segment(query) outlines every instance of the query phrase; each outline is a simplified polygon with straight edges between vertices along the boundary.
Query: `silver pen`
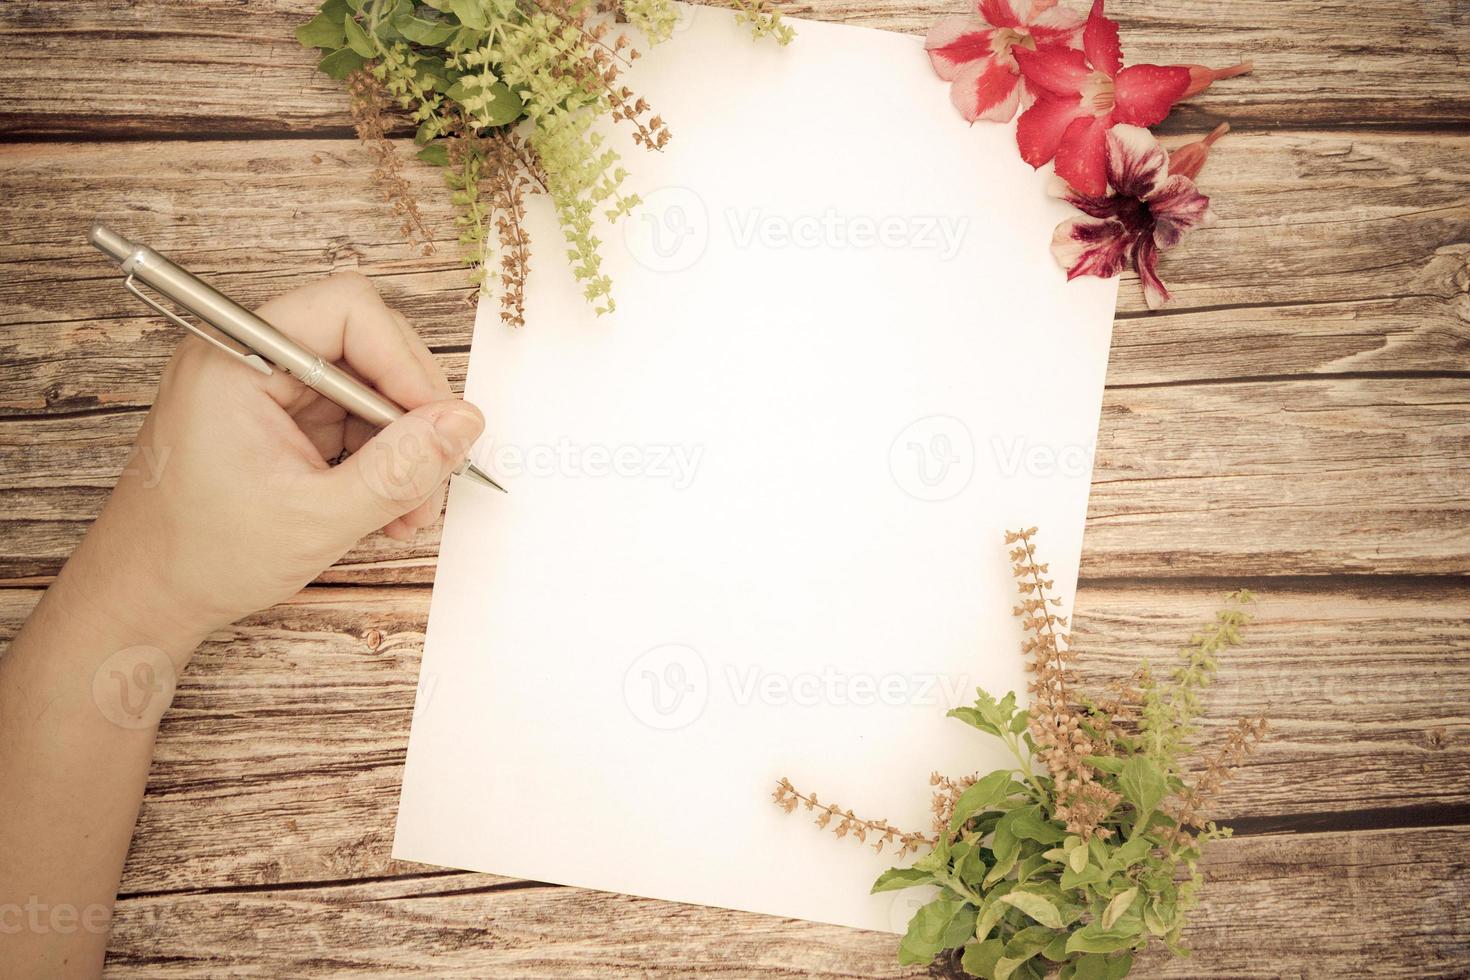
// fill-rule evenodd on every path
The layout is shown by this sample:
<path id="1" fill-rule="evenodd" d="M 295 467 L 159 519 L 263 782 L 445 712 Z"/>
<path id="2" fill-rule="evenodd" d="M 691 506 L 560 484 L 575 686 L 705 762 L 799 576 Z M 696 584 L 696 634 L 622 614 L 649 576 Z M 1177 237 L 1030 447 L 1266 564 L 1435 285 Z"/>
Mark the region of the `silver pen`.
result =
<path id="1" fill-rule="evenodd" d="M 270 376 L 274 365 L 353 415 L 381 428 L 406 414 L 402 408 L 290 338 L 266 322 L 150 248 L 133 243 L 98 222 L 90 228 L 89 242 L 120 265 L 125 276 L 124 286 L 151 309 L 257 371 Z M 141 282 L 196 316 L 249 351 L 239 351 L 153 300 L 137 287 Z M 507 491 L 466 458 L 454 472 L 491 488 Z"/>

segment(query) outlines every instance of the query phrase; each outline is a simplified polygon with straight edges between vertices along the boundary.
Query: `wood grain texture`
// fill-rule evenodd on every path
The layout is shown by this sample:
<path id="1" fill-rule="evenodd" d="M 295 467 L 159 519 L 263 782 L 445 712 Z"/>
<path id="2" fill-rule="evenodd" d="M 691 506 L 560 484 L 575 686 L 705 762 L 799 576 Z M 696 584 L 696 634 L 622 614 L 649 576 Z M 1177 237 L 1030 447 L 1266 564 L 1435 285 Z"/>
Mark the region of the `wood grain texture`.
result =
<path id="1" fill-rule="evenodd" d="M 1228 657 L 1203 719 L 1210 734 L 1245 712 L 1267 714 L 1273 735 L 1220 800 L 1242 835 L 1211 850 L 1191 961 L 1145 960 L 1134 976 L 1213 978 L 1470 977 L 1470 410 L 1470 6 L 1462 0 L 1168 0 L 1110 0 L 1131 61 L 1256 62 L 1257 72 L 1181 105 L 1162 130 L 1176 143 L 1228 117 L 1235 126 L 1202 175 L 1221 220 L 1164 260 L 1178 302 L 1160 315 L 1144 311 L 1131 275 L 1121 289 L 1075 627 L 1092 678 L 1123 676 L 1143 654 L 1162 657 L 1236 584 L 1263 591 L 1247 644 Z M 0 5 L 0 330 L 0 644 L 7 641 L 103 502 L 178 333 L 139 309 L 81 237 L 93 213 L 171 254 L 250 304 L 334 269 L 363 270 L 421 329 L 457 383 L 462 380 L 472 318 L 452 245 L 427 258 L 405 248 L 366 179 L 370 168 L 349 136 L 344 97 L 290 37 L 311 0 L 38 0 Z M 323 976 L 900 977 L 891 936 L 393 862 L 391 838 L 438 540 L 436 531 L 407 547 L 370 539 L 296 599 L 215 635 L 197 655 L 166 721 L 123 885 L 108 970 L 117 976 Z M 787 9 L 799 15 L 921 34 L 944 11 L 891 0 L 817 0 Z M 447 233 L 449 212 L 432 170 L 410 166 L 431 218 Z M 814 832 L 813 846 L 845 846 Z"/>
<path id="2" fill-rule="evenodd" d="M 171 977 L 227 970 L 231 975 L 310 977 L 342 973 L 390 977 L 426 974 L 525 977 L 747 978 L 758 975 L 845 978 L 923 977 L 927 971 L 896 966 L 896 936 L 570 888 L 539 886 L 492 876 L 455 873 L 399 880 L 204 894 L 170 894 L 123 899 L 119 904 L 108 967 L 117 976 Z M 1153 950 L 1136 965 L 1134 977 L 1217 978 L 1463 978 L 1470 951 L 1470 828 L 1458 827 L 1233 839 L 1211 845 L 1202 900 L 1186 936 L 1195 956 L 1172 962 Z M 905 916 L 907 895 L 895 894 L 895 915 Z M 824 837 L 813 846 L 843 846 Z"/>
<path id="3" fill-rule="evenodd" d="M 0 5 L 0 36 L 12 54 L 0 94 L 0 137 L 109 132 L 118 135 L 270 134 L 346 128 L 345 100 L 336 86 L 314 70 L 315 57 L 294 42 L 293 29 L 312 15 L 311 0 L 266 0 L 245 5 L 217 0 L 176 0 L 164 6 L 113 0 L 33 0 Z M 1463 125 L 1470 119 L 1470 69 L 1462 57 L 1470 16 L 1461 0 L 1380 0 L 1371 4 L 1301 0 L 1172 0 L 1167 4 L 1117 0 L 1109 8 L 1122 23 L 1130 61 L 1224 65 L 1254 58 L 1258 69 L 1251 81 L 1230 83 L 1196 98 L 1176 113 L 1172 124 L 1180 128 L 1227 116 L 1239 124 L 1364 126 Z M 956 2 L 927 8 L 895 0 L 813 0 L 787 7 L 795 16 L 923 34 L 942 13 L 964 7 Z"/>
<path id="4" fill-rule="evenodd" d="M 413 707 L 429 589 L 376 587 L 342 589 L 316 588 L 211 638 L 186 674 L 165 724 L 123 890 L 134 893 L 283 884 L 413 873 L 416 868 L 389 858 L 398 787 Z M 1272 736 L 1221 797 L 1218 815 L 1265 827 L 1275 818 L 1391 811 L 1408 802 L 1446 814 L 1470 809 L 1470 653 L 1470 590 L 1460 584 L 1373 584 L 1357 586 L 1271 585 L 1258 602 L 1246 644 L 1226 656 L 1203 723 L 1207 742 L 1242 715 L 1265 715 L 1273 724 Z M 1145 655 L 1161 665 L 1218 606 L 1222 590 L 1203 586 L 1101 585 L 1084 587 L 1077 603 L 1076 640 L 1093 684 L 1127 675 Z M 38 594 L 32 590 L 0 590 L 0 639 L 12 635 Z M 977 655 L 1015 656 L 1009 645 L 993 650 L 980 642 Z M 913 792 L 926 795 L 925 772 L 917 772 Z"/>

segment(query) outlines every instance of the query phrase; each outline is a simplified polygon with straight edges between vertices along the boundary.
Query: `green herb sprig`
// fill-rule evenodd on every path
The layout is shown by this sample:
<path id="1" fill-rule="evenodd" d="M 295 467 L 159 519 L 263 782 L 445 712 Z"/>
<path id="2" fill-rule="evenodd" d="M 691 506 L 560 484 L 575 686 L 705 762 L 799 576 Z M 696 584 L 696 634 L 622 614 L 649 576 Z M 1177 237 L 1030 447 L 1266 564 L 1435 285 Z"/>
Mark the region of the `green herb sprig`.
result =
<path id="1" fill-rule="evenodd" d="M 1205 844 L 1231 833 L 1204 817 L 1221 785 L 1267 733 L 1265 718 L 1241 719 L 1193 777 L 1183 765 L 1197 731 L 1201 691 L 1213 681 L 1220 653 L 1241 642 L 1250 592 L 1234 592 L 1212 622 L 1183 649 L 1180 662 L 1161 682 L 1145 663 L 1128 684 L 1114 684 L 1103 698 L 1080 695 L 1073 669 L 1077 654 L 1069 648 L 1046 564 L 1036 561 L 1035 528 L 1006 534 L 1022 599 L 1014 612 L 1023 621 L 1031 706 L 1020 710 L 1015 691 L 997 699 L 981 688 L 974 703 L 948 714 L 1006 745 L 1014 766 L 959 780 L 934 774 L 934 836 L 902 832 L 883 821 L 867 822 L 780 779 L 773 799 L 789 812 L 804 805 L 824 828 L 835 814 L 842 818 L 838 836 L 877 834 L 876 847 L 894 843 L 901 853 L 929 847 L 913 864 L 884 871 L 871 889 L 875 893 L 928 885 L 938 893 L 914 914 L 898 949 L 901 964 L 925 964 L 947 954 L 967 974 L 991 980 L 1037 980 L 1055 971 L 1060 980 L 1118 980 L 1130 973 L 1135 955 L 1155 939 L 1176 955 L 1188 955 L 1181 937 L 1203 881 L 1198 867 Z"/>
<path id="2" fill-rule="evenodd" d="M 600 314 L 614 310 L 610 282 L 601 269 L 599 222 L 617 222 L 639 203 L 638 195 L 622 190 L 627 172 L 594 123 L 602 118 L 631 126 L 635 143 L 648 150 L 662 149 L 670 135 L 662 119 L 621 81 L 621 73 L 640 53 L 612 23 L 619 16 L 643 32 L 650 45 L 671 37 L 678 23 L 678 8 L 667 0 L 324 0 L 317 14 L 295 32 L 301 44 L 324 51 L 318 68 L 349 87 L 358 134 L 373 147 L 377 178 L 409 238 L 432 251 L 432 243 L 407 184 L 391 159 L 389 111 L 414 127 L 419 159 L 444 169 L 466 258 L 483 292 L 500 286 L 503 319 L 514 325 L 524 324 L 523 290 L 530 250 L 518 203 L 529 192 L 549 194 L 566 241 L 565 254 L 588 300 Z M 794 34 L 768 0 L 729 0 L 755 35 L 788 43 Z"/>

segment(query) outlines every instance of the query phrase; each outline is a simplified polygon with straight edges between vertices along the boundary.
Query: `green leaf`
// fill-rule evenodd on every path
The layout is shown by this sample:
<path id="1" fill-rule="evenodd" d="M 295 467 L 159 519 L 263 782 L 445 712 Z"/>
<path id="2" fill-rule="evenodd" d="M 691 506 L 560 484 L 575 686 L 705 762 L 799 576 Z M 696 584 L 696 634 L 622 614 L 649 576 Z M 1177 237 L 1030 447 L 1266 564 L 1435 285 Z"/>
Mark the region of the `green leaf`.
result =
<path id="1" fill-rule="evenodd" d="M 1125 760 L 1112 756 L 1084 756 L 1083 761 L 1095 769 L 1115 775 L 1121 774 L 1125 765 Z"/>
<path id="2" fill-rule="evenodd" d="M 1137 935 L 1123 930 L 1103 930 L 1098 923 L 1094 922 L 1073 933 L 1066 946 L 1067 953 L 1083 952 L 1088 953 L 1110 953 L 1132 946 L 1137 940 Z"/>
<path id="3" fill-rule="evenodd" d="M 1147 857 L 1153 846 L 1152 842 L 1140 835 L 1126 842 L 1114 850 L 1107 864 L 1107 869 L 1110 873 L 1128 869 Z"/>
<path id="4" fill-rule="evenodd" d="M 1167 783 L 1163 772 L 1156 762 L 1144 756 L 1135 756 L 1128 759 L 1119 778 L 1119 787 L 1125 797 L 1139 812 L 1139 824 L 1143 823 L 1143 818 L 1155 809 L 1167 793 Z"/>
<path id="5" fill-rule="evenodd" d="M 1066 932 L 1054 932 L 1052 941 L 1042 950 L 1042 956 L 1054 962 L 1061 962 L 1069 958 L 1065 948 L 1070 934 Z"/>
<path id="6" fill-rule="evenodd" d="M 1030 926 L 1016 932 L 1006 943 L 1004 952 L 1006 957 L 1023 961 L 1032 957 L 1050 945 L 1058 934 L 1055 930 L 1041 926 Z"/>
<path id="7" fill-rule="evenodd" d="M 373 42 L 361 26 L 354 18 L 348 17 L 343 22 L 347 45 L 360 56 L 365 59 L 373 58 L 377 54 L 377 50 Z"/>
<path id="8" fill-rule="evenodd" d="M 1019 840 L 1010 831 L 1004 818 L 995 830 L 990 847 L 995 857 L 995 863 L 987 874 L 983 882 L 984 887 L 988 888 L 1001 879 L 1013 868 L 1019 856 L 1020 850 Z"/>
<path id="9" fill-rule="evenodd" d="M 1052 844 L 1062 841 L 1066 835 L 1063 829 L 1042 818 L 1040 805 L 1032 805 L 1016 809 L 1006 818 L 1011 821 L 1010 830 L 1016 837 L 1036 841 L 1043 844 Z"/>
<path id="10" fill-rule="evenodd" d="M 956 801 L 949 825 L 949 833 L 954 834 L 968 820 L 977 813 L 987 809 L 1005 798 L 1011 781 L 1011 773 L 1007 770 L 997 770 L 977 781 L 965 790 Z"/>
<path id="11" fill-rule="evenodd" d="M 1017 882 L 1023 883 L 1042 870 L 1053 863 L 1045 854 L 1034 854 L 1022 860 L 1017 871 Z"/>
<path id="12" fill-rule="evenodd" d="M 330 51 L 340 47 L 345 43 L 345 34 L 342 22 L 346 14 L 345 3 L 341 3 L 342 13 L 335 16 L 325 8 L 333 5 L 329 1 L 320 12 L 311 19 L 296 29 L 295 36 L 302 45 Z"/>
<path id="13" fill-rule="evenodd" d="M 1138 887 L 1134 886 L 1117 895 L 1111 900 L 1101 916 L 1100 923 L 1104 930 L 1110 930 L 1121 916 L 1128 910 L 1138 893 Z"/>
<path id="14" fill-rule="evenodd" d="M 349 47 L 342 47 L 324 56 L 318 63 L 318 69 L 334 79 L 341 80 L 354 71 L 362 67 L 366 60 Z"/>
<path id="15" fill-rule="evenodd" d="M 490 26 L 481 0 L 449 0 L 449 7 L 462 24 L 477 30 L 487 30 Z"/>
<path id="16" fill-rule="evenodd" d="M 1018 889 L 999 897 L 998 901 L 1006 903 L 1020 910 L 1042 925 L 1054 929 L 1063 928 L 1062 917 L 1056 906 L 1042 896 L 1026 891 Z"/>
<path id="17" fill-rule="evenodd" d="M 1082 842 L 1075 846 L 1068 856 L 1068 864 L 1072 871 L 1080 874 L 1087 865 L 1089 857 L 1089 848 L 1086 842 Z"/>
<path id="18" fill-rule="evenodd" d="M 993 974 L 994 980 L 1008 980 L 1016 970 L 1028 961 L 1032 957 L 1028 956 L 1020 958 L 1004 957 L 997 960 Z"/>
<path id="19" fill-rule="evenodd" d="M 1098 954 L 1088 954 L 1080 957 L 1075 963 L 1073 976 L 1075 980 L 1107 980 L 1108 972 L 1108 961 L 1105 956 Z"/>
<path id="20" fill-rule="evenodd" d="M 419 150 L 416 155 L 419 160 L 437 166 L 449 166 L 447 147 L 443 142 L 435 142 L 428 145 Z"/>
<path id="21" fill-rule="evenodd" d="M 1064 870 L 1060 882 L 1060 887 L 1065 890 L 1069 890 L 1089 885 L 1101 883 L 1106 877 L 1102 869 L 1094 865 L 1089 864 L 1080 872 L 1075 872 L 1069 867 Z"/>
<path id="22" fill-rule="evenodd" d="M 1106 980 L 1123 980 L 1131 970 L 1134 958 L 1133 953 L 1129 952 L 1117 957 L 1113 957 L 1108 960 L 1108 971 Z"/>
<path id="23" fill-rule="evenodd" d="M 962 969 L 973 976 L 980 977 L 993 977 L 997 963 L 1003 955 L 1004 944 L 998 939 L 966 944 L 961 960 Z"/>
<path id="24" fill-rule="evenodd" d="M 393 25 L 404 38 L 415 43 L 433 47 L 441 46 L 458 32 L 460 25 L 452 22 L 427 20 L 413 16 L 410 8 L 408 12 L 401 13 L 394 18 Z"/>
<path id="25" fill-rule="evenodd" d="M 978 914 L 975 933 L 975 938 L 982 941 L 986 939 L 991 931 L 1011 907 L 998 901 L 998 896 L 993 894 L 986 902 Z"/>
<path id="26" fill-rule="evenodd" d="M 948 895 L 942 895 L 920 908 L 909 922 L 908 929 L 900 944 L 899 961 L 902 965 L 928 964 L 943 950 L 959 946 L 974 934 L 976 909 L 973 905 Z"/>
<path id="27" fill-rule="evenodd" d="M 936 878 L 931 872 L 914 868 L 891 868 L 881 874 L 872 887 L 871 894 L 887 891 L 904 889 L 934 882 Z"/>

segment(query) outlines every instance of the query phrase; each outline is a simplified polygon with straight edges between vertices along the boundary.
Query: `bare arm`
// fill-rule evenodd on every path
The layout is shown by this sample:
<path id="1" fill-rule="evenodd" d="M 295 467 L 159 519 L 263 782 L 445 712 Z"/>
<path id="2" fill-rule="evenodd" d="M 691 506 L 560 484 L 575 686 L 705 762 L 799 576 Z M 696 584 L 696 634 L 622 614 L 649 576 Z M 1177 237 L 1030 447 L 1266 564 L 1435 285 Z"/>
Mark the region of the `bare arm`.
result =
<path id="1" fill-rule="evenodd" d="M 190 338 L 171 360 L 126 470 L 99 518 L 0 661 L 0 968 L 5 977 L 95 976 L 101 972 L 112 908 L 148 773 L 157 728 L 193 650 L 211 631 L 289 597 L 373 529 L 404 540 L 438 519 L 447 478 L 484 427 L 478 410 L 455 398 L 429 352 L 403 319 L 383 305 L 364 278 L 348 275 L 323 280 L 269 302 L 260 312 L 280 329 L 348 367 L 412 413 L 378 434 L 280 372 L 266 379 Z M 353 455 L 335 467 L 327 462 L 345 451 Z"/>

